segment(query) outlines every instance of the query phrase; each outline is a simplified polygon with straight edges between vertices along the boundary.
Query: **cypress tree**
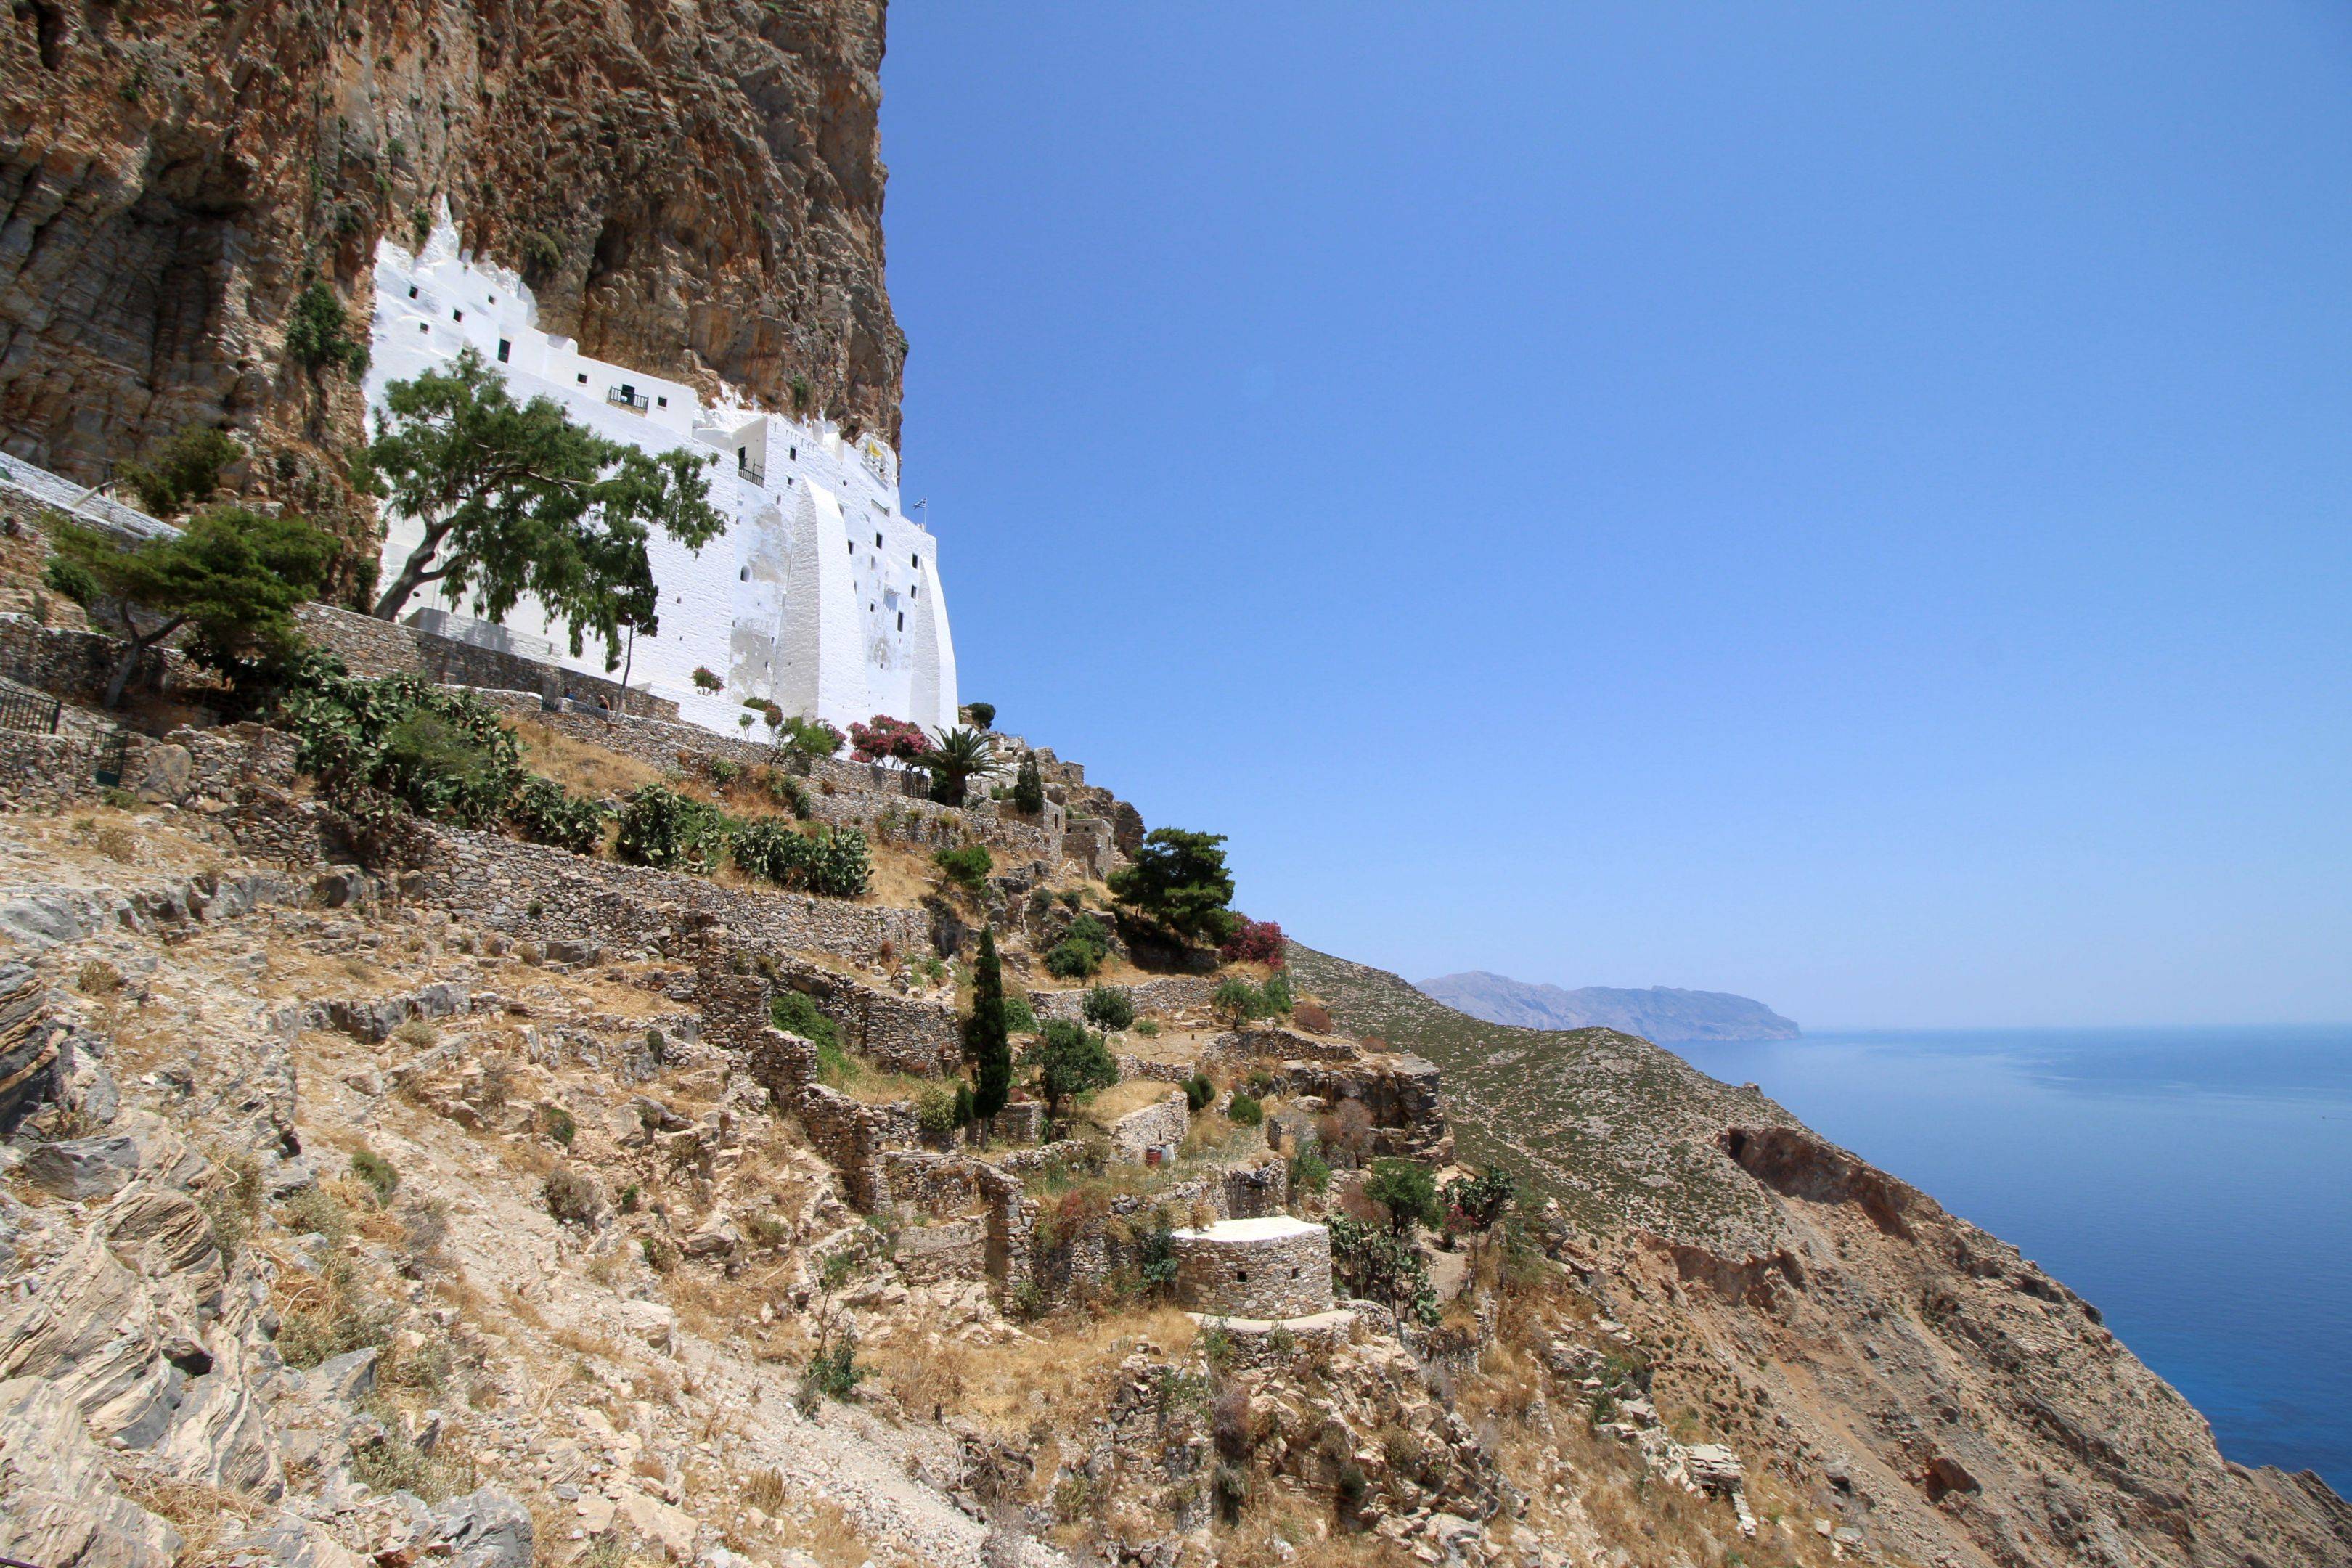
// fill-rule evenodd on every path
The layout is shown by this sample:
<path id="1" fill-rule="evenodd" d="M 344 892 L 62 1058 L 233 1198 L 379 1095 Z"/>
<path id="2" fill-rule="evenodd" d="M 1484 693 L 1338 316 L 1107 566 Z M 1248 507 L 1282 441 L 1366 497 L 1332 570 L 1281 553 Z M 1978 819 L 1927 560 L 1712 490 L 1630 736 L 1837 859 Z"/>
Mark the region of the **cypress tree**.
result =
<path id="1" fill-rule="evenodd" d="M 1012 796 L 1013 807 L 1024 816 L 1035 816 L 1042 813 L 1045 798 L 1041 773 L 1034 752 L 1024 752 L 1017 772 Z"/>
<path id="2" fill-rule="evenodd" d="M 1011 1085 L 1012 1058 L 1001 967 L 992 927 L 982 928 L 974 970 L 974 1005 L 967 1033 L 967 1052 L 974 1065 L 975 1089 L 972 1109 L 975 1118 L 992 1117 L 1006 1104 Z"/>

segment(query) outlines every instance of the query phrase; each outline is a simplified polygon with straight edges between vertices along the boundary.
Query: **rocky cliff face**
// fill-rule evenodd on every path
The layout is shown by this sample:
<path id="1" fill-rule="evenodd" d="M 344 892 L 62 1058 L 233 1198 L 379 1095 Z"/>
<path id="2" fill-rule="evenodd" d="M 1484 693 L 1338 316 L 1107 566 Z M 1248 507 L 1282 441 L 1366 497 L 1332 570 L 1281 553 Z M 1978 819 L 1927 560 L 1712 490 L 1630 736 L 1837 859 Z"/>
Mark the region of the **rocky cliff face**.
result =
<path id="1" fill-rule="evenodd" d="M 0 17 L 0 436 L 16 454 L 88 479 L 190 423 L 236 428 L 257 456 L 234 479 L 249 491 L 341 518 L 354 538 L 367 527 L 329 453 L 361 434 L 362 405 L 349 377 L 290 362 L 285 338 L 296 300 L 314 279 L 362 310 L 378 237 L 407 235 L 446 201 L 471 246 L 528 276 L 552 331 L 576 335 L 587 353 L 708 385 L 721 377 L 782 406 L 799 403 L 897 438 L 904 346 L 884 291 L 877 118 L 884 16 L 881 0 L 266 0 L 227 6 L 203 0 L 24 0 Z"/>

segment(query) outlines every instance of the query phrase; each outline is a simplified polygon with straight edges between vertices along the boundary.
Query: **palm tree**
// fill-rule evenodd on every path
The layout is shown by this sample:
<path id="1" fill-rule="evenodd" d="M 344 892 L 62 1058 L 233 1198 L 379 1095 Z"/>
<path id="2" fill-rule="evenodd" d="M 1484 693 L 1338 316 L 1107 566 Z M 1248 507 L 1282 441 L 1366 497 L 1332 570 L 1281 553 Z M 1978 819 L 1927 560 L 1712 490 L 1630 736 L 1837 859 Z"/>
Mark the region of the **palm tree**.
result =
<path id="1" fill-rule="evenodd" d="M 961 805 L 965 802 L 967 785 L 971 779 L 993 776 L 1003 771 L 996 752 L 997 742 L 993 734 L 969 727 L 934 730 L 934 744 L 912 763 L 929 771 L 934 777 L 934 797 L 945 805 Z"/>

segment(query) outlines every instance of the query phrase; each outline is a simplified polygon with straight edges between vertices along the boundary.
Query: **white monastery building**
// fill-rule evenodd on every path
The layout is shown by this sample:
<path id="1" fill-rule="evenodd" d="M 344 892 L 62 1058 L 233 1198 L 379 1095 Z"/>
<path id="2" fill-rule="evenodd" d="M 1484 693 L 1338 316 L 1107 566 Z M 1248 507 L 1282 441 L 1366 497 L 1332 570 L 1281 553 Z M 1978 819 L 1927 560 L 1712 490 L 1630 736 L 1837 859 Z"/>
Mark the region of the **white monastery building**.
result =
<path id="1" fill-rule="evenodd" d="M 953 726 L 959 709 L 956 668 L 934 538 L 901 512 L 896 453 L 875 435 L 847 441 L 829 420 L 800 421 L 740 402 L 706 405 L 689 386 L 581 355 L 572 341 L 538 331 L 534 300 L 518 275 L 460 252 L 455 229 L 444 222 L 416 255 L 386 239 L 377 248 L 372 356 L 365 386 L 371 411 L 383 410 L 386 385 L 446 364 L 468 344 L 504 374 L 518 402 L 543 394 L 599 435 L 656 453 L 679 447 L 715 450 L 722 461 L 707 468 L 712 505 L 730 521 L 726 531 L 696 552 L 652 530 L 647 554 L 659 592 L 658 636 L 636 637 L 630 658 L 629 684 L 677 701 L 682 717 L 725 734 L 739 734 L 745 699 L 775 700 L 788 714 L 824 719 L 841 728 L 882 713 L 931 728 Z M 572 657 L 567 633 L 526 599 L 499 628 L 481 625 L 427 584 L 411 599 L 408 620 L 447 635 L 504 647 L 605 677 L 604 645 L 593 637 Z M 414 521 L 388 516 L 381 579 L 388 583 L 423 535 Z M 702 692 L 691 679 L 699 667 L 724 679 L 720 693 Z"/>

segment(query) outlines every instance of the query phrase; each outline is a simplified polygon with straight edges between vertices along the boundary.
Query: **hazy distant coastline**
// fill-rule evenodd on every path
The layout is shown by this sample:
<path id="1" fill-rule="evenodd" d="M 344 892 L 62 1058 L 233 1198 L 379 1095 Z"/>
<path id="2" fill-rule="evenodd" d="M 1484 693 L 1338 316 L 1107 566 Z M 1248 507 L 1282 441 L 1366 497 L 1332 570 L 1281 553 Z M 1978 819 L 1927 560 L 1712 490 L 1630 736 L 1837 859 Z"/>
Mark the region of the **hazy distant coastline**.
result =
<path id="1" fill-rule="evenodd" d="M 1753 999 L 1730 994 L 1659 987 L 1643 989 L 1590 986 L 1571 990 L 1547 984 L 1528 983 L 1481 970 L 1417 982 L 1419 991 L 1461 1012 L 1490 1023 L 1538 1029 L 1570 1029 L 1602 1026 L 1658 1041 L 1735 1041 L 1794 1039 L 1801 1037 L 1800 1026 Z"/>

